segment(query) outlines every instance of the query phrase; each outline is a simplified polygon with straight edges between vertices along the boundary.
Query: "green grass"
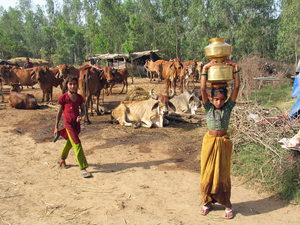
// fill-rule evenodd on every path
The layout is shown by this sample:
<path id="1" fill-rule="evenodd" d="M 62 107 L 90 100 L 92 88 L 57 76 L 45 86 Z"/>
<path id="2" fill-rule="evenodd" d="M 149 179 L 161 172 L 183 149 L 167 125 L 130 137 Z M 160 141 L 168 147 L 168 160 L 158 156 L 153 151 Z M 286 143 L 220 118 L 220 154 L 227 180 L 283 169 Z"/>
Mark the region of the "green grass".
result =
<path id="1" fill-rule="evenodd" d="M 296 100 L 296 98 L 292 99 L 291 97 L 293 86 L 289 83 L 291 82 L 287 80 L 281 87 L 275 88 L 274 88 L 267 84 L 264 88 L 258 91 L 257 92 L 257 103 L 266 107 L 270 107 L 274 105 L 283 110 L 287 109 L 291 109 L 294 104 Z M 251 100 L 255 100 L 255 90 L 253 90 L 250 97 Z"/>

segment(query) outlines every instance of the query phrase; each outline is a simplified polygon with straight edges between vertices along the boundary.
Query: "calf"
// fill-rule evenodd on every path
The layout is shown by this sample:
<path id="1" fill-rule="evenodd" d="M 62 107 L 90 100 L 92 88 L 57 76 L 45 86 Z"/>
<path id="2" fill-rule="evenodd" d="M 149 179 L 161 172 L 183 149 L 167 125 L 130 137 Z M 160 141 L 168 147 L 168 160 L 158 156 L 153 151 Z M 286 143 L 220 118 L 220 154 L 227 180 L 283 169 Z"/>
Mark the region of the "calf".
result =
<path id="1" fill-rule="evenodd" d="M 197 81 L 196 69 L 196 65 L 197 65 L 195 61 L 192 60 L 188 60 L 190 61 L 182 62 L 183 68 L 185 68 L 188 76 L 192 78 L 193 81 Z"/>
<path id="2" fill-rule="evenodd" d="M 42 102 L 44 102 L 44 100 L 49 101 L 49 99 L 52 103 L 53 87 L 57 87 L 59 84 L 62 88 L 63 79 L 59 78 L 56 78 L 56 75 L 58 71 L 58 68 L 37 67 L 36 67 L 32 69 L 35 71 L 36 71 L 37 76 L 36 78 L 43 92 Z"/>
<path id="3" fill-rule="evenodd" d="M 112 92 L 112 88 L 115 84 L 122 83 L 123 83 L 123 85 L 122 89 L 120 93 L 122 93 L 125 86 L 126 86 L 126 92 L 124 93 L 127 93 L 128 89 L 128 84 L 127 79 L 129 75 L 129 73 L 127 69 L 122 69 L 118 71 L 114 74 L 113 75 L 113 79 L 110 84 L 110 90 L 109 90 L 107 95 L 111 94 Z"/>
<path id="4" fill-rule="evenodd" d="M 152 81 L 155 73 L 158 75 L 158 81 L 162 81 L 162 62 L 160 61 L 155 61 L 155 62 L 151 60 L 149 60 L 147 59 L 145 64 L 144 66 L 149 73 L 149 77 L 150 81 Z"/>
<path id="5" fill-rule="evenodd" d="M 175 107 L 169 100 L 173 98 L 175 95 L 173 88 L 171 96 L 165 95 L 156 95 L 158 96 L 153 95 L 153 88 L 150 92 L 151 99 L 146 100 L 142 101 L 122 101 L 119 106 L 118 106 L 113 110 L 111 115 L 113 120 L 117 120 L 121 125 L 128 126 L 132 126 L 136 123 L 140 123 L 144 127 L 151 128 L 152 126 L 157 127 L 162 127 L 170 123 L 165 117 L 169 111 L 169 106 L 173 111 L 177 111 Z"/>
<path id="6" fill-rule="evenodd" d="M 182 65 L 180 61 L 180 59 L 176 58 L 171 61 L 165 61 L 162 65 L 162 75 L 166 82 L 166 90 L 167 96 L 169 93 L 169 87 L 170 89 L 173 82 L 173 88 L 175 92 L 176 88 L 177 72 L 177 70 L 182 69 Z"/>
<path id="7" fill-rule="evenodd" d="M 9 105 L 12 107 L 19 109 L 34 109 L 39 108 L 36 98 L 33 95 L 29 94 L 20 93 L 19 91 L 21 90 L 19 84 L 15 85 L 17 84 L 12 85 L 11 83 L 11 88 L 9 96 Z"/>

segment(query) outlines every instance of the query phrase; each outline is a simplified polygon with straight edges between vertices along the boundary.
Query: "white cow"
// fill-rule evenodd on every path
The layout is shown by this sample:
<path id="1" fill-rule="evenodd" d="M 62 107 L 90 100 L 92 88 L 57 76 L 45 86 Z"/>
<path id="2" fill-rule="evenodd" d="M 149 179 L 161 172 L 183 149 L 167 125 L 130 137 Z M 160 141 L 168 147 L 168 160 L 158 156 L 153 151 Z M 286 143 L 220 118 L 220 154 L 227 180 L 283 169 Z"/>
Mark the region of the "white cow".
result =
<path id="1" fill-rule="evenodd" d="M 133 126 L 140 122 L 141 126 L 149 128 L 154 127 L 164 127 L 162 126 L 170 123 L 164 116 L 168 114 L 169 110 L 169 106 L 174 112 L 176 109 L 172 103 L 168 100 L 176 96 L 173 88 L 171 96 L 165 95 L 161 95 L 153 96 L 153 88 L 150 92 L 151 99 L 146 100 L 142 101 L 122 101 L 112 112 L 111 116 L 113 120 L 117 120 L 121 125 L 128 126 Z"/>
<path id="2" fill-rule="evenodd" d="M 196 111 L 198 107 L 201 107 L 201 102 L 191 94 L 188 92 L 183 92 L 183 93 L 171 99 L 170 102 L 172 102 L 176 109 L 175 113 L 186 113 L 195 114 Z"/>

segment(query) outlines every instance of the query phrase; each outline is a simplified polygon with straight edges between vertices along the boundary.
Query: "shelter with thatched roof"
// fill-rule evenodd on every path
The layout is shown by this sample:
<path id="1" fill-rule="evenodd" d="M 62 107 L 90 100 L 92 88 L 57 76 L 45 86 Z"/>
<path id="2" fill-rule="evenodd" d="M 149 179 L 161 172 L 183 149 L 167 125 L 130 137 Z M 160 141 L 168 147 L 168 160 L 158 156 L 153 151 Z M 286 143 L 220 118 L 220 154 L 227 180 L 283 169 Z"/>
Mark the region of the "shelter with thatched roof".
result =
<path id="1" fill-rule="evenodd" d="M 110 53 L 104 54 L 96 54 L 95 57 L 91 57 L 91 58 L 86 61 L 88 61 L 93 65 L 102 60 L 106 60 L 106 66 L 109 66 L 117 69 L 121 69 L 126 68 L 126 63 L 134 64 L 138 66 L 143 66 L 145 63 L 147 59 L 151 59 L 155 61 L 162 58 L 157 55 L 158 49 L 154 50 L 151 50 L 139 52 L 134 52 L 130 54 L 126 53 L 127 54 L 108 54 Z"/>
<path id="2" fill-rule="evenodd" d="M 48 61 L 41 59 L 30 58 L 30 60 L 33 64 L 34 68 L 36 66 L 45 66 L 49 67 L 50 65 Z M 18 58 L 13 58 L 9 60 L 11 62 L 15 64 L 18 64 L 19 66 L 23 66 L 26 61 L 26 58 L 28 57 L 16 57 Z"/>

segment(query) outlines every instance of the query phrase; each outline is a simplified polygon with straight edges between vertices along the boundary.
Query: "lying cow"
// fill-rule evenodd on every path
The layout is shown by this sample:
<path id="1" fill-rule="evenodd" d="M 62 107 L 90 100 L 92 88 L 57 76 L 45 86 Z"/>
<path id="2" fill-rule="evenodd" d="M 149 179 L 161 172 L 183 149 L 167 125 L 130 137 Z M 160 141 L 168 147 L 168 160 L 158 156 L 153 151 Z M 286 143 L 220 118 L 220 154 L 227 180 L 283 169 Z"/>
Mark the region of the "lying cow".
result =
<path id="1" fill-rule="evenodd" d="M 198 107 L 201 107 L 201 102 L 194 96 L 188 92 L 184 92 L 170 100 L 170 102 L 172 102 L 176 109 L 175 113 L 186 113 L 195 114 L 196 111 Z"/>
<path id="2" fill-rule="evenodd" d="M 10 106 L 19 109 L 34 109 L 39 108 L 36 98 L 33 95 L 29 94 L 20 93 L 21 89 L 19 84 L 11 84 L 11 88 L 9 96 L 9 102 Z"/>
<path id="3" fill-rule="evenodd" d="M 144 127 L 151 128 L 152 126 L 157 127 L 164 127 L 162 126 L 170 123 L 164 116 L 168 114 L 169 110 L 169 106 L 173 111 L 177 111 L 175 107 L 169 100 L 175 96 L 175 93 L 173 89 L 171 89 L 172 93 L 171 96 L 165 95 L 161 95 L 153 96 L 153 88 L 150 92 L 151 98 L 147 100 L 141 101 L 122 101 L 119 106 L 118 106 L 113 110 L 111 115 L 113 120 L 117 120 L 121 125 L 128 126 L 134 126 L 134 124 L 139 123 Z"/>

